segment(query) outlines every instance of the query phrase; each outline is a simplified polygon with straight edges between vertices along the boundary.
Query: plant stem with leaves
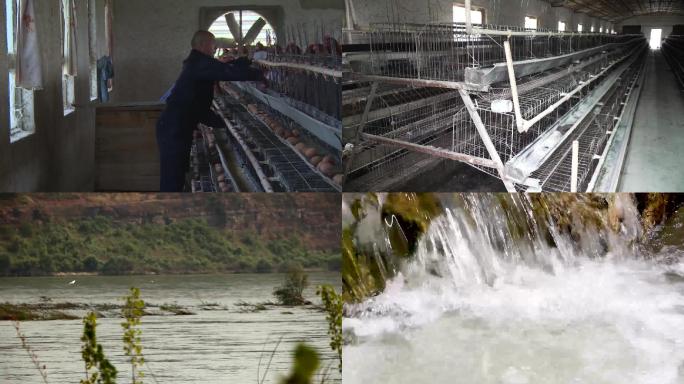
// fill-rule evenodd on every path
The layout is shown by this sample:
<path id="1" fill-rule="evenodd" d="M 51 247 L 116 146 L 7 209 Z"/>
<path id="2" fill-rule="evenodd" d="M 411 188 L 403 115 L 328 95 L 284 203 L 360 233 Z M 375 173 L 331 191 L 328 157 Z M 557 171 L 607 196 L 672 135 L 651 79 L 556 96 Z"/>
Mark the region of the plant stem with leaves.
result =
<path id="1" fill-rule="evenodd" d="M 84 327 L 83 335 L 81 339 L 83 343 L 82 348 L 82 357 L 85 363 L 85 369 L 86 379 L 79 382 L 82 384 L 115 384 L 117 371 L 105 356 L 101 345 L 97 343 L 96 333 L 97 321 L 97 315 L 93 312 L 91 312 L 83 319 Z"/>
<path id="2" fill-rule="evenodd" d="M 25 335 L 21 333 L 19 321 L 13 321 L 14 326 L 18 337 L 21 343 L 22 348 L 28 353 L 34 365 L 39 372 L 44 383 L 48 384 L 47 375 L 47 371 L 46 366 L 41 364 L 36 353 L 33 350 L 28 343 Z"/>
<path id="3" fill-rule="evenodd" d="M 123 338 L 125 355 L 128 356 L 132 369 L 132 384 L 143 384 L 142 379 L 144 375 L 141 369 L 145 362 L 142 352 L 142 342 L 141 340 L 142 330 L 140 329 L 141 319 L 144 313 L 145 303 L 140 297 L 140 289 L 131 287 L 129 296 L 124 297 L 125 303 L 122 310 L 122 314 L 125 320 L 121 324 L 124 331 Z"/>
<path id="4" fill-rule="evenodd" d="M 342 319 L 343 305 L 342 296 L 338 294 L 332 286 L 328 285 L 323 285 L 318 288 L 317 293 L 321 298 L 327 313 L 326 319 L 327 319 L 329 327 L 328 333 L 330 337 L 330 346 L 332 350 L 338 353 L 339 371 L 342 372 L 342 346 L 343 342 L 342 325 Z"/>

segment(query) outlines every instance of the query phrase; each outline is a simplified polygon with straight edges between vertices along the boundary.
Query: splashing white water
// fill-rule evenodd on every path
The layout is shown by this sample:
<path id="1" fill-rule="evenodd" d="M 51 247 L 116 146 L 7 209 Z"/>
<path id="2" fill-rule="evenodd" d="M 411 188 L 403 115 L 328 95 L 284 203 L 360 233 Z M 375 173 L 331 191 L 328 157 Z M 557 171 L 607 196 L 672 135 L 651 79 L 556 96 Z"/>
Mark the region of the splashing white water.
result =
<path id="1" fill-rule="evenodd" d="M 579 250 L 566 238 L 555 233 L 556 248 L 534 236 L 534 223 L 528 218 L 532 231 L 524 238 L 516 240 L 500 206 L 475 196 L 463 209 L 454 208 L 432 223 L 429 231 L 419 244 L 415 259 L 387 287 L 382 294 L 349 309 L 354 318 L 344 318 L 344 331 L 354 336 L 356 342 L 344 348 L 344 383 L 640 383 L 666 384 L 684 383 L 684 283 L 668 279 L 666 272 L 684 271 L 684 265 L 661 266 L 627 254 L 631 248 L 616 237 L 609 239 L 613 253 L 593 258 L 601 247 L 596 233 L 586 233 Z M 630 217 L 625 218 L 622 231 L 629 235 L 634 231 Z M 523 206 L 519 213 L 526 214 Z"/>

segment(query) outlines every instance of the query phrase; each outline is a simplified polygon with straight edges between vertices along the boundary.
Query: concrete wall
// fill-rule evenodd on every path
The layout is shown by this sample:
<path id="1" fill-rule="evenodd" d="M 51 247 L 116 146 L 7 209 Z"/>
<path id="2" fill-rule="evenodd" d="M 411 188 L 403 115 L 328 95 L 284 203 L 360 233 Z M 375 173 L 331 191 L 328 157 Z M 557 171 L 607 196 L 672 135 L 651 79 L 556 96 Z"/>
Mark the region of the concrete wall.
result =
<path id="1" fill-rule="evenodd" d="M 500 25 L 523 26 L 525 16 L 533 16 L 538 18 L 538 26 L 542 28 L 557 29 L 559 20 L 566 22 L 566 30 L 576 30 L 578 23 L 582 23 L 585 31 L 589 31 L 592 23 L 598 33 L 600 25 L 609 30 L 613 25 L 608 22 L 579 13 L 574 13 L 571 9 L 560 7 L 553 7 L 547 2 L 539 0 L 471 0 L 474 8 L 485 8 L 485 23 Z M 448 23 L 453 21 L 453 4 L 463 4 L 465 0 L 424 0 L 420 1 L 410 0 L 354 0 L 355 13 L 357 26 L 366 28 L 370 23 L 387 22 L 416 23 L 443 22 Z"/>
<path id="2" fill-rule="evenodd" d="M 268 21 L 276 30 L 276 35 L 283 36 L 284 26 L 306 23 L 310 29 L 315 24 L 340 31 L 344 15 L 344 0 L 164 0 L 115 0 L 114 19 L 115 94 L 112 101 L 121 102 L 157 101 L 174 82 L 182 66 L 182 62 L 190 52 L 190 40 L 194 32 L 200 28 L 207 29 L 212 21 L 201 20 L 208 17 L 200 17 L 209 13 L 217 14 L 215 7 L 221 7 L 227 10 L 239 8 L 256 10 L 265 9 L 264 16 L 273 15 Z"/>
<path id="3" fill-rule="evenodd" d="M 63 115 L 62 102 L 60 22 L 60 2 L 56 0 L 34 2 L 40 44 L 43 56 L 44 89 L 35 92 L 35 133 L 17 142 L 10 144 L 9 134 L 7 62 L 5 32 L 5 0 L 1 0 L 0 17 L 0 75 L 0 104 L 0 191 L 92 191 L 94 166 L 94 131 L 95 113 L 90 102 L 89 80 L 87 0 L 77 0 L 78 34 L 78 76 L 75 83 L 76 111 L 67 116 Z M 97 0 L 99 27 L 102 31 L 104 23 L 104 0 Z M 100 33 L 100 46 L 104 45 L 104 33 Z"/>
<path id="4" fill-rule="evenodd" d="M 651 15 L 653 16 L 639 16 L 628 19 L 615 26 L 621 30 L 624 25 L 642 25 L 642 32 L 648 37 L 650 37 L 651 29 L 658 28 L 664 29 L 662 34 L 663 38 L 671 34 L 674 25 L 684 24 L 684 16 L 679 15 L 663 16 Z"/>

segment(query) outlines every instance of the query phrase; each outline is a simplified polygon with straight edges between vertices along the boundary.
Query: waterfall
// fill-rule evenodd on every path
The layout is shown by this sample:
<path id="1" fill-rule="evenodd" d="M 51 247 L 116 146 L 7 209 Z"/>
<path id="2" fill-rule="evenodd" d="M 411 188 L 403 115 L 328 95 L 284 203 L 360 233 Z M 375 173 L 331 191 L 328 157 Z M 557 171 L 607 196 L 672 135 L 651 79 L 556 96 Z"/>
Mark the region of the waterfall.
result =
<path id="1" fill-rule="evenodd" d="M 642 229 L 636 204 L 631 195 L 539 195 L 441 194 L 442 213 L 432 218 L 426 231 L 420 236 L 410 257 L 404 257 L 394 250 L 395 221 L 378 219 L 381 204 L 366 208 L 362 235 L 354 237 L 357 249 L 373 249 L 387 279 L 382 292 L 345 306 L 344 331 L 348 342 L 344 349 L 344 383 L 382 382 L 403 383 L 615 383 L 674 384 L 684 381 L 684 262 L 663 263 L 640 244 Z"/>

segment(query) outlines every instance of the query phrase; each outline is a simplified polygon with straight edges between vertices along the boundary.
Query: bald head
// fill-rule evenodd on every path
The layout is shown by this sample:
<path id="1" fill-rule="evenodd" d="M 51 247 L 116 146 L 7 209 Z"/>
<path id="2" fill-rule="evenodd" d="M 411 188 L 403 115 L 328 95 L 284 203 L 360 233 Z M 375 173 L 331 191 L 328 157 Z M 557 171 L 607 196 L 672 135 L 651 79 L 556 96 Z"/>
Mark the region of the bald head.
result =
<path id="1" fill-rule="evenodd" d="M 211 33 L 207 31 L 201 30 L 195 33 L 192 39 L 191 45 L 193 49 L 203 53 L 209 56 L 213 56 L 216 50 L 216 43 L 215 36 Z"/>

